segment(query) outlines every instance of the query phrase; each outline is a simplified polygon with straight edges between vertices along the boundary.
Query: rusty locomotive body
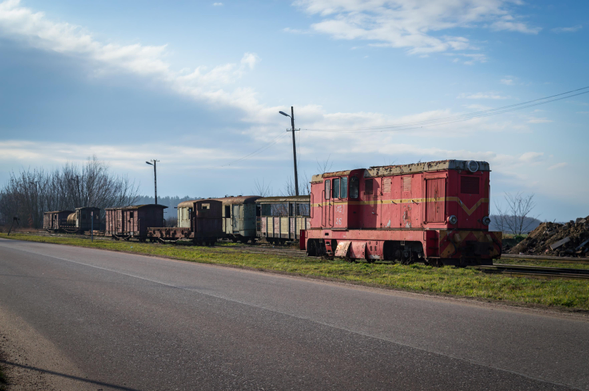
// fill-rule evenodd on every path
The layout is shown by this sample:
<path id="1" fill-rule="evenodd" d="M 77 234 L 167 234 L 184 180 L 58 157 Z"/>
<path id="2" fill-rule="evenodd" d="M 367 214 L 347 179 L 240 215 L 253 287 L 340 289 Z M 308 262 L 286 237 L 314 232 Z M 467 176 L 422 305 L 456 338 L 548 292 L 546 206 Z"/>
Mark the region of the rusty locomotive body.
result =
<path id="1" fill-rule="evenodd" d="M 501 255 L 501 232 L 489 232 L 489 164 L 481 161 L 448 160 L 444 161 L 378 167 L 328 173 L 313 176 L 311 186 L 311 219 L 310 228 L 304 232 L 301 248 L 306 249 L 309 255 L 322 255 L 343 257 L 351 259 L 388 260 L 409 263 L 420 260 L 433 265 L 459 265 L 492 264 L 492 260 Z"/>

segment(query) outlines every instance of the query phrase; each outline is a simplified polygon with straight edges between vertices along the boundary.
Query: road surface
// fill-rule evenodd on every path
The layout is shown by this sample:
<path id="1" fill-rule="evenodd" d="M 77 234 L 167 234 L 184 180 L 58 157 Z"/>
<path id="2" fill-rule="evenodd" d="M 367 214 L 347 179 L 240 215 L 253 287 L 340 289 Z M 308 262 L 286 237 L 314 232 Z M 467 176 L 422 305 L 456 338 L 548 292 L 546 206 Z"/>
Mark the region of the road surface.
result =
<path id="1" fill-rule="evenodd" d="M 38 243 L 0 240 L 0 348 L 6 353 L 1 361 L 22 384 L 13 389 L 98 390 L 540 390 L 589 389 L 589 321 L 586 317 L 522 309 L 347 285 L 272 274 L 106 251 Z"/>

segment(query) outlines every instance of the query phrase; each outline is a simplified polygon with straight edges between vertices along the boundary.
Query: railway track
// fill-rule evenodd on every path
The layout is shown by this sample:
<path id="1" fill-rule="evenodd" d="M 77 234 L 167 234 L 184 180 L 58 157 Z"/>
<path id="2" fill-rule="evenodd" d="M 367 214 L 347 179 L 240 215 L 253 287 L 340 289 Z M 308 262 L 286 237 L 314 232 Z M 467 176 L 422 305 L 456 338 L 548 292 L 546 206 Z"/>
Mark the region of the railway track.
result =
<path id="1" fill-rule="evenodd" d="M 491 266 L 478 266 L 478 269 L 486 273 L 496 273 L 520 276 L 532 276 L 537 277 L 558 278 L 589 279 L 589 269 L 573 269 L 563 268 L 545 267 L 520 265 L 498 264 Z"/>
<path id="2" fill-rule="evenodd" d="M 589 264 L 589 258 L 564 257 L 551 256 L 537 255 L 531 255 L 509 254 L 502 254 L 500 259 L 523 259 L 528 260 L 549 261 L 561 263 L 568 263 Z"/>

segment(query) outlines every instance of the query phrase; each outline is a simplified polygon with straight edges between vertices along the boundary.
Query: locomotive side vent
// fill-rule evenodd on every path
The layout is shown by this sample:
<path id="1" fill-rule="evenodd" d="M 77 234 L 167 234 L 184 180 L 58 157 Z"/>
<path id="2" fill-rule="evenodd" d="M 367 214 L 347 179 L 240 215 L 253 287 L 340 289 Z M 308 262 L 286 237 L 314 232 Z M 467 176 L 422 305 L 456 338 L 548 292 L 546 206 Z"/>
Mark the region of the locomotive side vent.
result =
<path id="1" fill-rule="evenodd" d="M 464 176 L 462 177 L 461 178 L 461 193 L 464 194 L 479 194 L 479 182 L 480 182 L 478 177 L 470 176 Z"/>

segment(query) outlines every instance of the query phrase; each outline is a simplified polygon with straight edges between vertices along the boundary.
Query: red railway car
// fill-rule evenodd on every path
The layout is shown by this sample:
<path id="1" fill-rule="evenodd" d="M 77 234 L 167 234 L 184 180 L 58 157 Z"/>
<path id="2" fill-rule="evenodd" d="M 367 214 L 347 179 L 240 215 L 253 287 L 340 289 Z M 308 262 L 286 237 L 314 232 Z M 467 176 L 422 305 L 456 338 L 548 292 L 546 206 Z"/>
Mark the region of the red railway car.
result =
<path id="1" fill-rule="evenodd" d="M 148 227 L 153 226 L 163 226 L 164 218 L 164 210 L 168 206 L 153 204 L 147 204 L 145 205 L 138 205 L 116 208 L 105 208 L 106 216 L 105 220 L 106 224 L 105 236 L 110 236 L 116 239 L 123 239 L 127 240 L 131 238 L 135 238 L 145 242 L 147 235 Z"/>
<path id="2" fill-rule="evenodd" d="M 327 173 L 313 176 L 311 184 L 311 228 L 305 231 L 301 246 L 310 255 L 325 255 L 356 259 L 377 260 L 392 260 L 404 263 L 422 261 L 434 265 L 468 265 L 489 264 L 501 254 L 501 232 L 489 232 L 489 163 L 481 161 L 446 160 L 413 164 L 386 166 Z"/>

